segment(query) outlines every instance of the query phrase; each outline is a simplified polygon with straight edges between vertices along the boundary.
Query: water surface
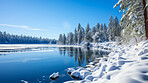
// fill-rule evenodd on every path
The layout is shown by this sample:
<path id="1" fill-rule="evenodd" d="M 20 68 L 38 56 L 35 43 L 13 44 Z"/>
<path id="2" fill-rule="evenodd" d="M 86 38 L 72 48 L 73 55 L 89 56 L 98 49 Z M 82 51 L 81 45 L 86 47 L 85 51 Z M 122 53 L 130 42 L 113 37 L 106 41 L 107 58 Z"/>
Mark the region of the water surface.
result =
<path id="1" fill-rule="evenodd" d="M 90 47 L 89 49 L 85 48 L 65 47 L 51 47 L 49 48 L 44 48 L 28 49 L 18 50 L 20 51 L 15 50 L 11 50 L 3 51 L 4 52 L 10 52 L 7 54 L 1 54 L 0 57 L 0 83 L 23 83 L 22 79 L 23 80 L 27 81 L 29 83 L 53 83 L 51 82 L 58 83 L 62 83 L 65 81 L 74 80 L 67 74 L 68 73 L 64 70 L 70 67 L 73 67 L 84 66 L 95 59 L 97 57 L 104 57 L 102 56 L 109 54 L 98 50 L 92 50 Z M 59 72 L 60 76 L 57 80 L 54 81 L 49 79 L 49 76 L 55 72 Z"/>

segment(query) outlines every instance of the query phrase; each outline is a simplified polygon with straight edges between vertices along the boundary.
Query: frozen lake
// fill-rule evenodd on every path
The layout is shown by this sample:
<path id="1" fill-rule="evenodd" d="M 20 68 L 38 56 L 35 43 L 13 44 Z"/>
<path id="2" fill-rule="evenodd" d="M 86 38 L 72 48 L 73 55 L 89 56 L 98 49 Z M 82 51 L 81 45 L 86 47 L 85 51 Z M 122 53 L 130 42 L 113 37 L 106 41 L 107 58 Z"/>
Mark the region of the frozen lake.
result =
<path id="1" fill-rule="evenodd" d="M 92 48 L 86 49 L 88 48 L 73 47 L 65 46 L 67 47 L 62 46 L 58 46 L 40 45 L 16 45 L 0 45 L 0 83 L 23 83 L 22 79 L 23 80 L 26 81 L 29 83 L 48 83 L 52 82 L 57 83 L 61 83 L 65 81 L 71 80 L 73 79 L 69 76 L 65 70 L 66 69 L 70 67 L 73 67 L 84 66 L 95 59 L 96 58 L 104 56 L 108 54 L 109 53 L 105 53 L 98 50 L 92 50 Z M 60 77 L 55 81 L 51 80 L 50 80 L 49 76 L 55 72 L 59 72 Z"/>

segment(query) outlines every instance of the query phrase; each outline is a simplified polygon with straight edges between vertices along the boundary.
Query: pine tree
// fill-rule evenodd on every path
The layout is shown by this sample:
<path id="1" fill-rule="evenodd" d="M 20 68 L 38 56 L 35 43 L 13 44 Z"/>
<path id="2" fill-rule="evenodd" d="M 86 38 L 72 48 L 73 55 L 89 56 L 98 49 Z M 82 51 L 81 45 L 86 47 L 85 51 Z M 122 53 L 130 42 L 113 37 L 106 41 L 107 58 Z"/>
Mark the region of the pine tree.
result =
<path id="1" fill-rule="evenodd" d="M 66 44 L 69 45 L 69 41 L 70 35 L 68 32 L 66 40 Z"/>
<path id="2" fill-rule="evenodd" d="M 3 44 L 4 42 L 4 37 L 2 32 L 0 30 L 0 43 Z"/>
<path id="3" fill-rule="evenodd" d="M 70 32 L 69 40 L 69 44 L 72 45 L 73 43 L 73 34 L 74 33 Z"/>
<path id="4" fill-rule="evenodd" d="M 79 22 L 78 27 L 78 32 L 81 28 L 81 24 Z"/>
<path id="5" fill-rule="evenodd" d="M 114 20 L 115 22 L 114 26 L 115 24 L 115 41 L 117 42 L 121 42 L 121 33 L 122 29 L 119 23 L 117 16 L 116 16 Z"/>
<path id="6" fill-rule="evenodd" d="M 62 38 L 63 38 L 63 43 L 65 46 L 66 42 L 66 35 L 64 34 Z"/>
<path id="7" fill-rule="evenodd" d="M 101 24 L 99 30 L 99 35 L 100 39 L 99 37 L 100 40 L 99 41 L 101 42 L 105 40 L 105 36 L 103 35 L 105 35 L 104 31 L 104 27 L 103 24 Z"/>
<path id="8" fill-rule="evenodd" d="M 78 43 L 79 45 L 82 41 L 83 34 L 81 33 L 83 33 L 82 30 L 80 23 L 78 25 Z"/>
<path id="9" fill-rule="evenodd" d="M 63 41 L 62 34 L 59 35 L 58 44 L 63 44 L 62 39 Z"/>
<path id="10" fill-rule="evenodd" d="M 77 38 L 78 34 L 76 28 L 75 28 L 73 40 L 73 43 L 76 44 L 78 40 Z"/>
<path id="11" fill-rule="evenodd" d="M 96 32 L 99 32 L 100 25 L 101 24 L 97 23 L 96 28 Z"/>
<path id="12" fill-rule="evenodd" d="M 96 32 L 96 27 L 93 27 L 91 30 L 91 41 L 90 39 L 91 43 L 93 41 L 92 36 L 93 38 L 93 34 L 94 36 Z"/>
<path id="13" fill-rule="evenodd" d="M 68 34 L 66 39 L 66 43 L 69 45 L 72 45 L 73 43 L 73 33 L 71 32 L 69 33 Z"/>
<path id="14" fill-rule="evenodd" d="M 108 40 L 107 27 L 105 23 L 104 22 L 104 41 L 108 41 Z"/>
<path id="15" fill-rule="evenodd" d="M 83 27 L 81 27 L 82 34 L 82 38 L 81 42 L 84 41 L 85 35 L 85 31 Z"/>
<path id="16" fill-rule="evenodd" d="M 137 43 L 143 40 L 145 40 L 145 28 L 144 17 L 143 2 L 142 0 L 119 0 L 118 3 L 115 4 L 114 8 L 119 5 L 120 5 L 120 7 L 119 11 L 123 10 L 123 15 L 121 19 L 120 25 L 123 27 L 124 25 L 124 29 L 123 29 L 121 34 L 123 39 L 123 43 L 128 44 L 135 43 L 133 42 Z"/>
<path id="17" fill-rule="evenodd" d="M 108 28 L 107 31 L 108 35 L 108 39 L 109 41 L 113 41 L 114 39 L 114 32 L 115 34 L 114 26 L 115 28 L 114 24 L 114 20 L 112 16 L 111 16 L 109 20 Z"/>
<path id="18" fill-rule="evenodd" d="M 82 31 L 83 30 L 79 29 L 78 34 L 78 43 L 79 45 L 82 41 Z"/>
<path id="19" fill-rule="evenodd" d="M 90 35 L 90 27 L 88 23 L 85 29 L 85 35 L 84 40 L 87 41 L 85 40 L 90 40 L 91 36 Z"/>

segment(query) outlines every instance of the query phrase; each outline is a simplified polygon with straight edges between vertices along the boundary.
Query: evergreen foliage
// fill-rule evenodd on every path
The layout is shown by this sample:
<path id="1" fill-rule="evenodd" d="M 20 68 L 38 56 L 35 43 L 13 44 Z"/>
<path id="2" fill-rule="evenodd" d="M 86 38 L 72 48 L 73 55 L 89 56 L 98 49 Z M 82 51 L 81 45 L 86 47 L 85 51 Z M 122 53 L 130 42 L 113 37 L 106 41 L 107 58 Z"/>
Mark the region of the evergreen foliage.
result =
<path id="1" fill-rule="evenodd" d="M 22 35 L 13 35 L 12 33 L 12 35 L 8 33 L 4 32 L 1 32 L 0 30 L 0 44 L 56 44 L 56 40 L 54 39 L 43 38 L 39 37 L 40 38 L 36 37 Z"/>
<path id="2" fill-rule="evenodd" d="M 120 7 L 119 11 L 123 10 L 123 16 L 122 16 L 120 24 L 122 28 L 124 28 L 121 33 L 121 35 L 123 39 L 123 43 L 127 44 L 131 44 L 141 42 L 139 41 L 145 40 L 145 28 L 144 24 L 145 26 L 144 19 L 144 13 L 143 0 L 119 0 L 118 3 L 115 4 L 114 8 L 118 6 L 119 4 L 120 6 Z"/>
<path id="3" fill-rule="evenodd" d="M 71 32 L 67 34 L 66 43 L 64 43 L 62 34 L 59 35 L 59 37 L 58 44 L 67 45 L 71 45 L 80 44 L 86 42 L 99 42 L 110 41 L 108 40 L 113 41 L 115 41 L 120 38 L 120 33 L 122 29 L 120 27 L 119 22 L 117 17 L 116 16 L 114 20 L 112 17 L 112 15 L 109 20 L 110 21 L 108 25 L 108 28 L 105 23 L 103 24 L 101 24 L 97 23 L 97 25 L 91 28 L 90 29 L 90 25 L 88 23 L 85 29 L 83 27 L 82 28 L 80 23 L 79 22 L 77 29 L 75 27 L 74 33 Z M 64 39 L 65 41 L 65 38 Z"/>

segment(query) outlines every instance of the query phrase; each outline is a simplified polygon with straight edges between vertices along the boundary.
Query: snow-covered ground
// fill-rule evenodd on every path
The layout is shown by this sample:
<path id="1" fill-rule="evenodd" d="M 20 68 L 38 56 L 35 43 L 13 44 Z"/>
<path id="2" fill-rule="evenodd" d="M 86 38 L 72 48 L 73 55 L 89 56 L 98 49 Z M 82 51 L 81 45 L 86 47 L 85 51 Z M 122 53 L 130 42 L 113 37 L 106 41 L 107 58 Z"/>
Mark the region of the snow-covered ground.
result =
<path id="1" fill-rule="evenodd" d="M 119 46 L 115 44 L 117 43 L 102 43 L 98 45 L 99 47 L 102 46 L 106 48 L 110 48 L 113 50 L 111 50 L 112 52 L 107 56 L 109 57 L 99 58 L 95 58 L 97 59 L 93 62 L 92 62 L 85 68 L 80 67 L 76 68 L 68 68 L 67 71 L 71 76 L 77 78 L 81 79 L 83 80 L 78 80 L 68 81 L 64 83 L 148 83 L 148 40 L 146 41 L 141 42 L 134 46 Z M 97 47 L 97 45 L 94 46 Z"/>

